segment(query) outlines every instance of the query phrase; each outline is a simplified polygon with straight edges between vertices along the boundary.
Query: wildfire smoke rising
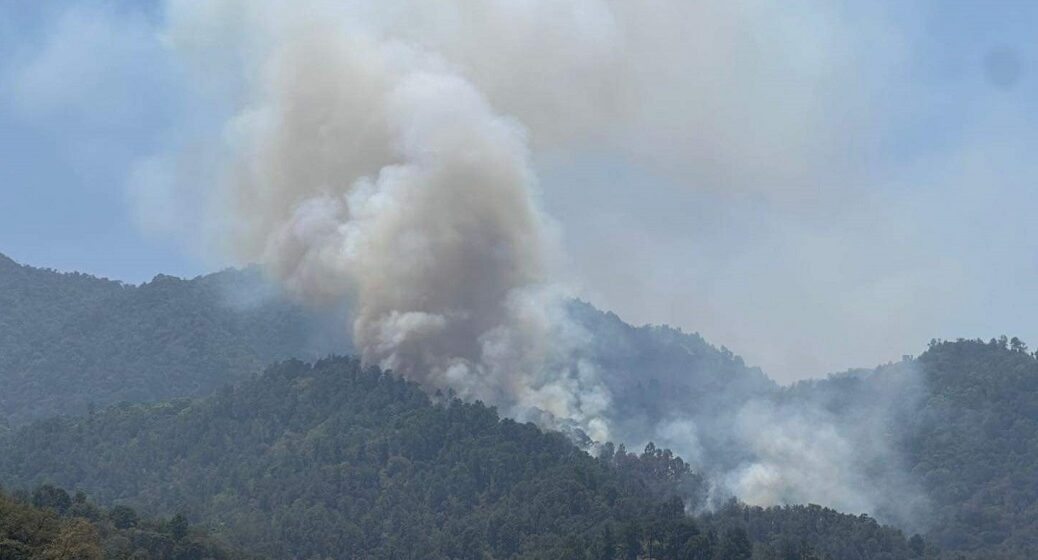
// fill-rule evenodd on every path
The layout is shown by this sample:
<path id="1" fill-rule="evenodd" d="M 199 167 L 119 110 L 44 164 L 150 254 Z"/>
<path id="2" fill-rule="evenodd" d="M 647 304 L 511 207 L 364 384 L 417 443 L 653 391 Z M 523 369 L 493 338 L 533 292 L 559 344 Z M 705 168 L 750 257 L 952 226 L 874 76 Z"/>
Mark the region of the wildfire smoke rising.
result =
<path id="1" fill-rule="evenodd" d="M 364 359 L 436 388 L 451 388 L 465 397 L 484 399 L 514 413 L 575 422 L 596 438 L 609 437 L 602 413 L 609 400 L 590 368 L 567 357 L 583 335 L 566 319 L 559 290 L 550 280 L 550 262 L 557 250 L 545 218 L 537 208 L 526 128 L 519 121 L 497 113 L 484 92 L 440 54 L 374 28 L 355 29 L 354 10 L 310 4 L 313 13 L 290 15 L 287 6 L 244 3 L 233 7 L 248 15 L 249 25 L 232 33 L 254 49 L 246 60 L 241 105 L 227 127 L 231 156 L 218 198 L 232 252 L 245 261 L 260 261 L 291 293 L 318 302 L 349 297 L 354 303 L 353 341 Z M 200 29 L 193 6 L 174 6 L 174 19 L 194 30 Z M 184 30 L 187 51 L 198 37 Z"/>
<path id="2" fill-rule="evenodd" d="M 353 311 L 352 339 L 365 361 L 389 368 L 433 388 L 443 388 L 502 407 L 503 413 L 553 426 L 575 426 L 597 441 L 615 439 L 636 445 L 652 439 L 672 447 L 710 473 L 719 489 L 759 502 L 820 502 L 855 511 L 877 509 L 883 502 L 860 475 L 859 432 L 818 421 L 811 402 L 791 412 L 741 395 L 718 395 L 714 408 L 728 413 L 674 409 L 663 414 L 640 414 L 659 403 L 629 402 L 622 416 L 615 405 L 634 371 L 606 372 L 599 367 L 587 333 L 570 315 L 556 274 L 561 252 L 553 228 L 538 206 L 534 154 L 558 155 L 587 144 L 613 147 L 672 173 L 686 152 L 714 161 L 732 144 L 754 173 L 796 178 L 802 158 L 775 158 L 749 134 L 718 128 L 710 104 L 688 103 L 699 86 L 687 73 L 715 65 L 726 45 L 719 21 L 731 23 L 723 4 L 696 12 L 681 2 L 620 3 L 602 0 L 285 2 L 228 0 L 206 3 L 170 1 L 166 39 L 203 84 L 212 84 L 232 108 L 221 138 L 224 154 L 216 190 L 206 197 L 217 233 L 240 262 L 259 262 L 289 291 L 314 303 L 350 299 Z M 739 452 L 723 458 L 700 441 L 705 431 Z M 888 445 L 870 446 L 866 463 L 882 462 L 893 453 Z M 769 114 L 755 120 L 755 126 L 778 127 L 782 116 Z M 701 35 L 685 33 L 680 25 L 694 15 Z M 701 129 L 675 127 L 674 122 L 697 122 Z M 761 440 L 762 427 L 780 435 Z"/>

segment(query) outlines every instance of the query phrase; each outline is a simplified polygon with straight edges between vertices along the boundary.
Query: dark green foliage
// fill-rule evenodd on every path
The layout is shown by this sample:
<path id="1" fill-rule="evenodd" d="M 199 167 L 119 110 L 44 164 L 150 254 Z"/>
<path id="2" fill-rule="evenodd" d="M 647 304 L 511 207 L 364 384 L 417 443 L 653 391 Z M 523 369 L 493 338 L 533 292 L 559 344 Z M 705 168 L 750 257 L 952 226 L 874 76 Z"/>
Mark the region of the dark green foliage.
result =
<path id="1" fill-rule="evenodd" d="M 111 522 L 119 529 L 128 529 L 137 526 L 139 520 L 136 511 L 128 506 L 121 505 L 111 508 L 108 515 Z"/>
<path id="2" fill-rule="evenodd" d="M 930 349 L 917 360 L 927 380 L 929 392 L 917 411 L 914 434 L 905 447 L 912 471 L 923 483 L 933 503 L 933 521 L 929 536 L 945 548 L 978 553 L 979 557 L 1038 558 L 1038 361 L 1020 340 L 1009 344 L 1003 337 L 989 342 L 965 340 L 932 343 Z"/>
<path id="3" fill-rule="evenodd" d="M 50 485 L 42 485 L 33 492 L 32 499 L 32 503 L 35 507 L 42 508 L 48 508 L 60 513 L 65 513 L 72 504 L 72 500 L 65 490 Z"/>
<path id="4" fill-rule="evenodd" d="M 578 449 L 564 436 L 498 417 L 492 408 L 453 400 L 435 404 L 415 385 L 373 369 L 362 369 L 354 359 L 329 359 L 310 365 L 295 361 L 275 365 L 259 378 L 201 400 L 151 405 L 122 405 L 82 418 L 56 418 L 21 428 L 0 444 L 0 479 L 24 486 L 46 481 L 85 489 L 106 503 L 125 503 L 151 514 L 167 515 L 181 511 L 237 545 L 270 557 L 447 558 L 712 558 L 723 549 L 735 559 L 747 549 L 737 526 L 704 532 L 683 506 L 704 490 L 702 483 L 681 459 L 651 445 L 639 457 L 608 445 L 597 459 Z M 906 538 L 890 530 L 891 550 L 907 550 Z M 841 538 L 873 537 L 870 520 L 859 534 L 841 534 Z M 825 534 L 813 533 L 807 541 L 824 547 Z M 847 525 L 858 523 L 857 517 L 846 516 Z"/>
<path id="5" fill-rule="evenodd" d="M 247 558 L 213 541 L 201 530 L 193 529 L 188 537 L 186 528 L 181 538 L 171 538 L 166 522 L 134 519 L 133 527 L 123 527 L 112 520 L 118 517 L 117 508 L 106 511 L 90 504 L 84 499 L 69 502 L 61 513 L 48 506 L 41 506 L 35 503 L 38 497 L 51 498 L 60 495 L 69 496 L 64 490 L 50 486 L 37 488 L 33 493 L 33 503 L 16 499 L 0 491 L 0 560 L 130 560 L 231 560 Z"/>
<path id="6" fill-rule="evenodd" d="M 899 530 L 881 525 L 867 515 L 855 516 L 844 514 L 816 505 L 761 508 L 731 502 L 719 510 L 703 517 L 702 523 L 722 536 L 722 548 L 732 555 L 745 555 L 749 541 L 753 541 L 754 558 L 773 560 L 795 560 L 813 558 L 830 558 L 844 560 L 857 560 L 869 558 L 922 558 L 935 556 L 935 550 L 928 550 L 925 541 L 917 535 L 907 540 Z"/>
<path id="7" fill-rule="evenodd" d="M 187 535 L 189 527 L 186 517 L 182 514 L 178 513 L 170 520 L 168 527 L 170 532 L 174 539 L 178 541 L 183 539 Z"/>
<path id="8" fill-rule="evenodd" d="M 137 402 L 207 394 L 225 383 L 252 373 L 274 360 L 290 357 L 316 357 L 341 346 L 327 344 L 320 335 L 332 319 L 302 310 L 274 294 L 262 294 L 263 283 L 257 271 L 228 271 L 187 281 L 163 275 L 138 287 L 76 273 L 68 274 L 22 266 L 0 255 L 0 388 L 0 417 L 14 423 L 60 414 L 81 414 L 94 405 L 103 406 L 124 400 Z M 336 334 L 346 327 L 336 324 Z M 1 434 L 5 420 L 0 420 Z"/>
<path id="9" fill-rule="evenodd" d="M 739 526 L 726 529 L 721 539 L 717 555 L 714 557 L 718 560 L 750 560 L 753 554 L 752 545 L 746 530 Z"/>

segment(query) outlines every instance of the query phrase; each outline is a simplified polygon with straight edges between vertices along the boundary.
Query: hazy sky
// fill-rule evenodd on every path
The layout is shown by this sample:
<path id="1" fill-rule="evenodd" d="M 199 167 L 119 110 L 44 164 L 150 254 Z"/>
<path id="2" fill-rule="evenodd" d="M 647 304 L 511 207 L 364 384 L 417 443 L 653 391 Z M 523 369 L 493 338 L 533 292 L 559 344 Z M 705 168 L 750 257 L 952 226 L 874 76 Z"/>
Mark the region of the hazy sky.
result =
<path id="1" fill-rule="evenodd" d="M 641 150 L 614 151 L 608 144 L 564 157 L 538 153 L 543 207 L 557 222 L 569 254 L 569 277 L 591 301 L 636 323 L 666 323 L 702 333 L 784 381 L 886 361 L 921 351 L 930 338 L 1017 335 L 1038 345 L 1038 289 L 1038 190 L 1034 148 L 1038 146 L 1038 46 L 1034 39 L 1038 5 L 1032 2 L 898 2 L 880 3 L 790 2 L 782 13 L 753 1 L 723 3 L 704 1 L 702 32 L 676 44 L 695 53 L 660 53 L 658 64 L 685 95 L 661 87 L 638 137 L 626 139 Z M 221 135 L 220 96 L 190 81 L 164 42 L 162 7 L 139 2 L 7 2 L 0 5 L 0 251 L 26 263 L 141 282 L 160 272 L 192 276 L 224 265 L 216 251 L 206 251 L 204 241 L 167 232 L 193 229 L 181 210 L 147 199 L 164 175 L 161 153 L 207 150 L 206 139 Z M 206 174 L 198 174 L 197 189 L 207 189 Z"/>

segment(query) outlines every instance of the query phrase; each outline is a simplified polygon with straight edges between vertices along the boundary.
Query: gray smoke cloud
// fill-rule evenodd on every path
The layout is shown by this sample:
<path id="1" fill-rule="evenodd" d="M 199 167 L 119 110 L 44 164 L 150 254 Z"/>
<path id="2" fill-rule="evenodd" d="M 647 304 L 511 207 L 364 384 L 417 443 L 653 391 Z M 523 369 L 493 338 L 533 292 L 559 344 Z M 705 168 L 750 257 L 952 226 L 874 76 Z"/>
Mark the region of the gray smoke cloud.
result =
<path id="1" fill-rule="evenodd" d="M 917 531 L 926 529 L 928 501 L 918 482 L 911 477 L 902 455 L 906 436 L 903 421 L 926 391 L 914 362 L 904 362 L 870 371 L 849 372 L 820 382 L 804 382 L 768 399 L 752 399 L 739 407 L 732 435 L 752 456 L 724 473 L 724 487 L 742 499 L 754 503 L 821 503 L 846 512 L 871 514 L 884 521 Z"/>
<path id="2" fill-rule="evenodd" d="M 229 105 L 213 189 L 202 197 L 209 219 L 205 228 L 240 262 L 259 262 L 286 290 L 318 306 L 348 300 L 353 313 L 352 342 L 365 359 L 434 388 L 443 388 L 502 407 L 503 413 L 554 427 L 578 428 L 595 441 L 658 442 L 675 448 L 712 476 L 719 490 L 761 504 L 816 501 L 854 511 L 876 511 L 884 505 L 867 497 L 879 478 L 862 469 L 893 457 L 888 447 L 862 448 L 869 436 L 815 402 L 782 402 L 767 381 L 687 389 L 678 370 L 662 386 L 678 403 L 633 399 L 641 365 L 609 367 L 594 339 L 603 335 L 573 317 L 567 298 L 572 291 L 560 279 L 564 261 L 555 227 L 540 209 L 534 156 L 561 157 L 578 146 L 605 145 L 666 173 L 682 173 L 733 151 L 755 163 L 733 185 L 750 185 L 762 176 L 801 177 L 804 158 L 777 157 L 752 134 L 727 134 L 711 105 L 685 106 L 697 88 L 726 86 L 697 80 L 696 73 L 728 55 L 745 56 L 725 40 L 739 14 L 724 3 L 572 1 L 346 2 L 290 2 L 227 0 L 205 3 L 171 0 L 164 40 L 187 63 L 200 86 Z M 794 149 L 821 158 L 836 147 L 819 133 Z M 818 127 L 770 113 L 755 120 L 763 127 Z"/>
<path id="3" fill-rule="evenodd" d="M 314 3 L 299 16 L 294 6 L 226 3 L 226 8 L 245 16 L 245 29 L 213 31 L 220 36 L 239 36 L 242 45 L 253 45 L 244 62 L 242 103 L 226 126 L 230 158 L 214 201 L 229 250 L 240 260 L 261 262 L 291 293 L 315 303 L 353 300 L 353 343 L 365 359 L 434 388 L 450 388 L 465 397 L 497 404 L 510 413 L 576 423 L 597 439 L 609 437 L 602 414 L 610 399 L 589 368 L 566 357 L 584 336 L 565 318 L 560 290 L 548 272 L 557 251 L 551 228 L 536 204 L 536 179 L 531 167 L 526 126 L 496 111 L 484 91 L 441 54 L 400 37 L 388 37 L 369 21 L 353 22 L 354 10 Z M 172 41 L 188 51 L 199 47 L 198 18 L 214 17 L 193 5 L 173 5 Z"/>

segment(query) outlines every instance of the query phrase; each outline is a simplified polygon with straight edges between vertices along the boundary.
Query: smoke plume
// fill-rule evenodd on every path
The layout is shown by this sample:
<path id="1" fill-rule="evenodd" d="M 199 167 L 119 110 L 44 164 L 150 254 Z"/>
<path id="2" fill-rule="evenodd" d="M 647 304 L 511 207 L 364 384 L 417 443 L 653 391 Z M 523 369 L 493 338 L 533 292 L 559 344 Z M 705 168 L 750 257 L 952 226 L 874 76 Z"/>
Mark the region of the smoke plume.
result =
<path id="1" fill-rule="evenodd" d="M 739 136 L 719 128 L 712 106 L 689 105 L 684 95 L 700 87 L 724 87 L 695 81 L 696 69 L 715 63 L 718 55 L 686 56 L 682 53 L 731 48 L 720 35 L 739 19 L 736 11 L 711 2 L 694 9 L 682 2 L 621 3 L 604 0 L 410 2 L 399 0 L 332 2 L 221 1 L 204 3 L 170 0 L 164 37 L 205 91 L 227 104 L 214 190 L 205 196 L 211 230 L 239 262 L 259 262 L 288 291 L 318 306 L 348 300 L 353 313 L 351 339 L 365 361 L 396 371 L 433 389 L 446 389 L 502 407 L 504 413 L 555 427 L 575 427 L 599 442 L 612 437 L 635 444 L 653 438 L 681 451 L 726 488 L 759 503 L 829 500 L 861 512 L 879 507 L 848 488 L 876 478 L 859 477 L 854 437 L 823 415 L 755 399 L 774 390 L 766 382 L 701 389 L 727 391 L 716 403 L 693 411 L 690 402 L 661 403 L 635 399 L 640 366 L 604 368 L 606 350 L 593 344 L 603 336 L 575 318 L 557 274 L 562 258 L 551 223 L 539 209 L 534 155 L 562 155 L 578 146 L 606 145 L 666 172 L 686 172 L 687 160 L 710 162 L 732 151 L 755 163 L 745 173 L 795 181 L 804 171 L 799 158 L 777 158 L 751 134 Z M 796 150 L 822 158 L 835 147 L 822 133 Z M 758 126 L 817 126 L 808 122 L 784 123 L 779 113 L 755 119 Z M 664 391 L 688 384 L 677 372 Z M 831 473 L 829 487 L 818 487 L 818 474 Z M 670 398 L 705 396 L 674 390 Z"/>
<path id="2" fill-rule="evenodd" d="M 366 20 L 354 21 L 361 5 L 347 8 L 308 4 L 315 11 L 298 16 L 286 6 L 225 3 L 225 9 L 245 15 L 245 29 L 213 31 L 221 36 L 237 36 L 245 49 L 240 104 L 227 125 L 229 160 L 215 200 L 229 250 L 240 260 L 261 262 L 288 291 L 317 304 L 350 298 L 354 312 L 352 339 L 365 361 L 390 369 L 433 388 L 449 388 L 463 396 L 500 405 L 512 414 L 576 423 L 597 438 L 609 437 L 601 414 L 609 399 L 590 368 L 567 357 L 583 335 L 567 320 L 549 270 L 557 250 L 549 225 L 535 203 L 536 179 L 531 168 L 527 128 L 519 121 L 496 111 L 487 95 L 447 57 L 402 36 L 390 36 Z M 199 23 L 196 5 L 173 5 L 173 41 L 186 51 L 199 47 Z"/>

